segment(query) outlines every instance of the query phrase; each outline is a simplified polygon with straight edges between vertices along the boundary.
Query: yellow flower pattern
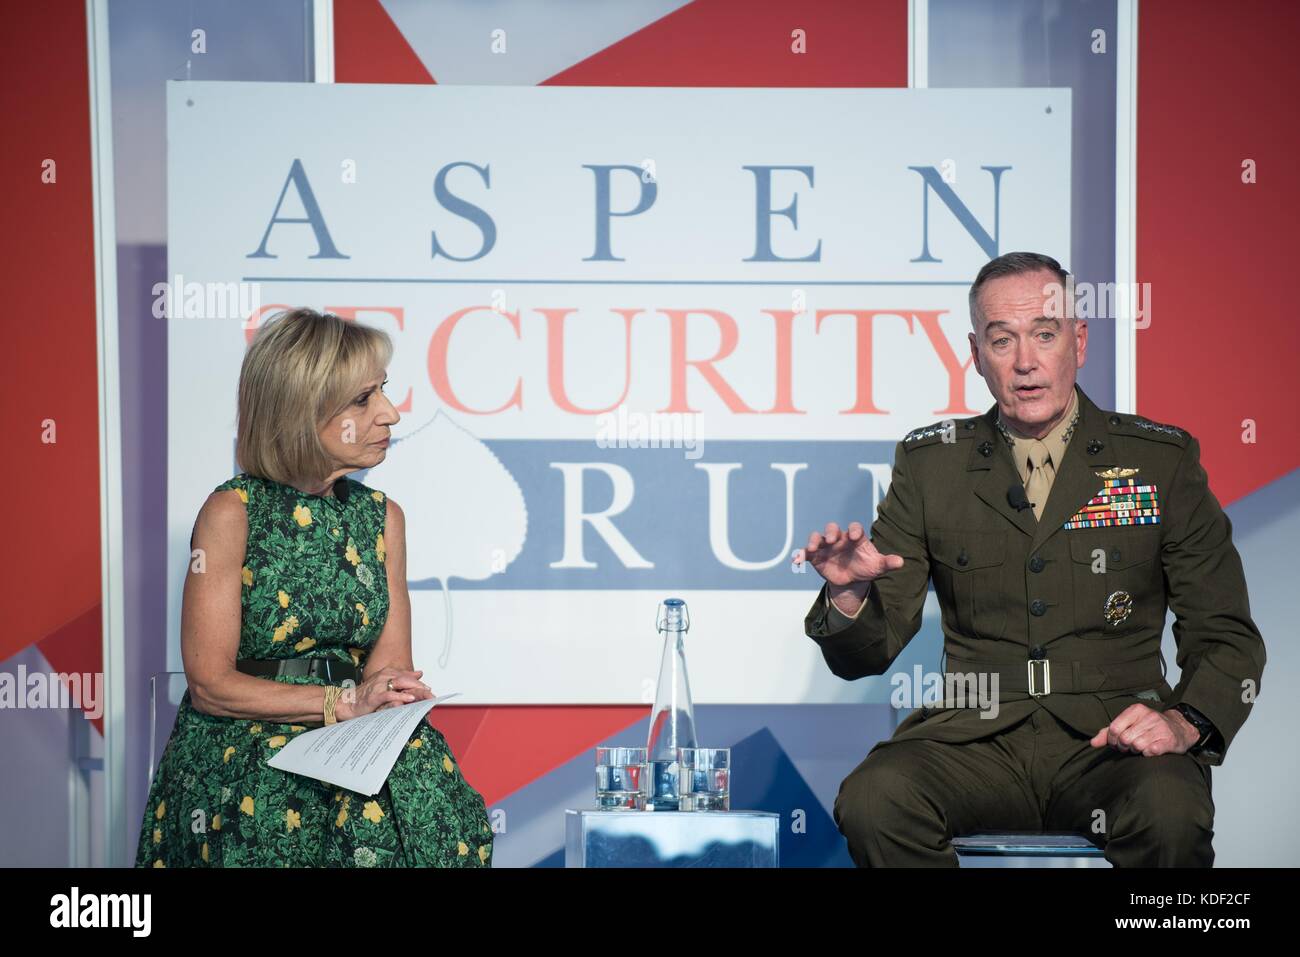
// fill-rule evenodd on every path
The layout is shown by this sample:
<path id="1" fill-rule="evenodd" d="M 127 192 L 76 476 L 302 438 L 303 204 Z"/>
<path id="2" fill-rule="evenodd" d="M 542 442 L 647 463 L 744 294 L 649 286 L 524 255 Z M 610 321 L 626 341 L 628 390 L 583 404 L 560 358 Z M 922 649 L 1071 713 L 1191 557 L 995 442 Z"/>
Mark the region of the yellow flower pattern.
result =
<path id="1" fill-rule="evenodd" d="M 187 691 L 150 786 L 136 860 L 140 867 L 210 866 L 491 867 L 492 834 L 482 796 L 465 780 L 443 735 L 425 721 L 413 732 L 381 791 L 367 796 L 271 768 L 266 759 L 321 720 L 292 724 L 272 719 L 235 719 L 196 711 Z M 286 658 L 320 656 L 361 666 L 381 634 L 390 611 L 388 581 L 381 568 L 386 559 L 386 495 L 349 478 L 350 496 L 316 496 L 282 484 L 242 473 L 217 488 L 237 491 L 248 512 L 247 554 L 241 569 L 239 658 Z M 320 684 L 318 677 L 287 675 L 273 680 L 293 684 Z"/>

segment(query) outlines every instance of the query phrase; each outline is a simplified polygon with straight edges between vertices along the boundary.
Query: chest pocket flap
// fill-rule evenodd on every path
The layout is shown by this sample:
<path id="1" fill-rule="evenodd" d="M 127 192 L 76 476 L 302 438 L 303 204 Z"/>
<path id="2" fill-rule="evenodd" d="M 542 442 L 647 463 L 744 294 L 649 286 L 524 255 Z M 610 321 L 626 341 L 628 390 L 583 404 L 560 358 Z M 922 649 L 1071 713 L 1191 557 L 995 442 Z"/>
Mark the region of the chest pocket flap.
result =
<path id="1" fill-rule="evenodd" d="M 1089 565 L 1104 558 L 1102 567 L 1119 571 L 1148 562 L 1158 557 L 1160 548 L 1159 533 L 1156 526 L 1139 526 L 1135 527 L 1115 527 L 1068 531 L 1071 557 L 1074 562 Z"/>
<path id="2" fill-rule="evenodd" d="M 1005 537 L 1003 533 L 948 530 L 931 530 L 929 537 L 930 554 L 935 560 L 957 572 L 969 571 L 1001 565 L 1004 559 Z"/>

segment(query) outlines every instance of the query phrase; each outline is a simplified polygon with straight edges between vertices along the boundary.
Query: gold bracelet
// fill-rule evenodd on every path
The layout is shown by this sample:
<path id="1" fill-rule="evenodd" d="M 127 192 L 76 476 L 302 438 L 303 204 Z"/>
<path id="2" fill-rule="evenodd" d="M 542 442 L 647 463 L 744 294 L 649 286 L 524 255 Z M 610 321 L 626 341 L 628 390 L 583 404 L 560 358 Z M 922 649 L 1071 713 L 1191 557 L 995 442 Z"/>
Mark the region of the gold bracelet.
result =
<path id="1" fill-rule="evenodd" d="M 324 722 L 327 726 L 338 722 L 335 713 L 335 706 L 343 691 L 342 686 L 331 685 L 326 687 L 324 699 Z"/>

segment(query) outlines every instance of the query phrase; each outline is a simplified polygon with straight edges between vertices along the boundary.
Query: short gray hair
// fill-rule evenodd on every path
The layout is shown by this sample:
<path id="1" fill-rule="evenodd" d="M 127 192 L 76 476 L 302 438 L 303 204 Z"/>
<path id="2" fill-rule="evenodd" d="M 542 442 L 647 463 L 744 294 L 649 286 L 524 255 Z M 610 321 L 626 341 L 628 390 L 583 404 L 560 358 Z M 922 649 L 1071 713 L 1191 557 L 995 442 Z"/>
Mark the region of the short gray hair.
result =
<path id="1" fill-rule="evenodd" d="M 978 332 L 980 315 L 978 303 L 979 291 L 992 279 L 1041 271 L 1051 272 L 1057 279 L 1069 297 L 1072 286 L 1072 277 L 1053 257 L 1034 252 L 1018 251 L 1003 254 L 989 261 L 982 267 L 969 291 L 968 304 L 972 328 Z M 1072 308 L 1067 310 L 1067 315 L 1073 316 Z"/>

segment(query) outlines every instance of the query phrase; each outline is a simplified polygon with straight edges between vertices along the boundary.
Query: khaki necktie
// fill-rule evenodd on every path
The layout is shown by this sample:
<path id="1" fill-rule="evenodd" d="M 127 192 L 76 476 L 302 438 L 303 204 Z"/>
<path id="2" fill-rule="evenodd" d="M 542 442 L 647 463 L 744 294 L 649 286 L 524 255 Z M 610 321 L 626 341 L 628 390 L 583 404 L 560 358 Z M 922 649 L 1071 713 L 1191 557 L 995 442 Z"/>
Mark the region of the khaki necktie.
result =
<path id="1" fill-rule="evenodd" d="M 1027 499 L 1032 503 L 1035 517 L 1041 519 L 1042 510 L 1048 498 L 1054 476 L 1054 469 L 1047 446 L 1040 440 L 1033 440 L 1027 451 L 1029 473 L 1025 485 Z"/>

